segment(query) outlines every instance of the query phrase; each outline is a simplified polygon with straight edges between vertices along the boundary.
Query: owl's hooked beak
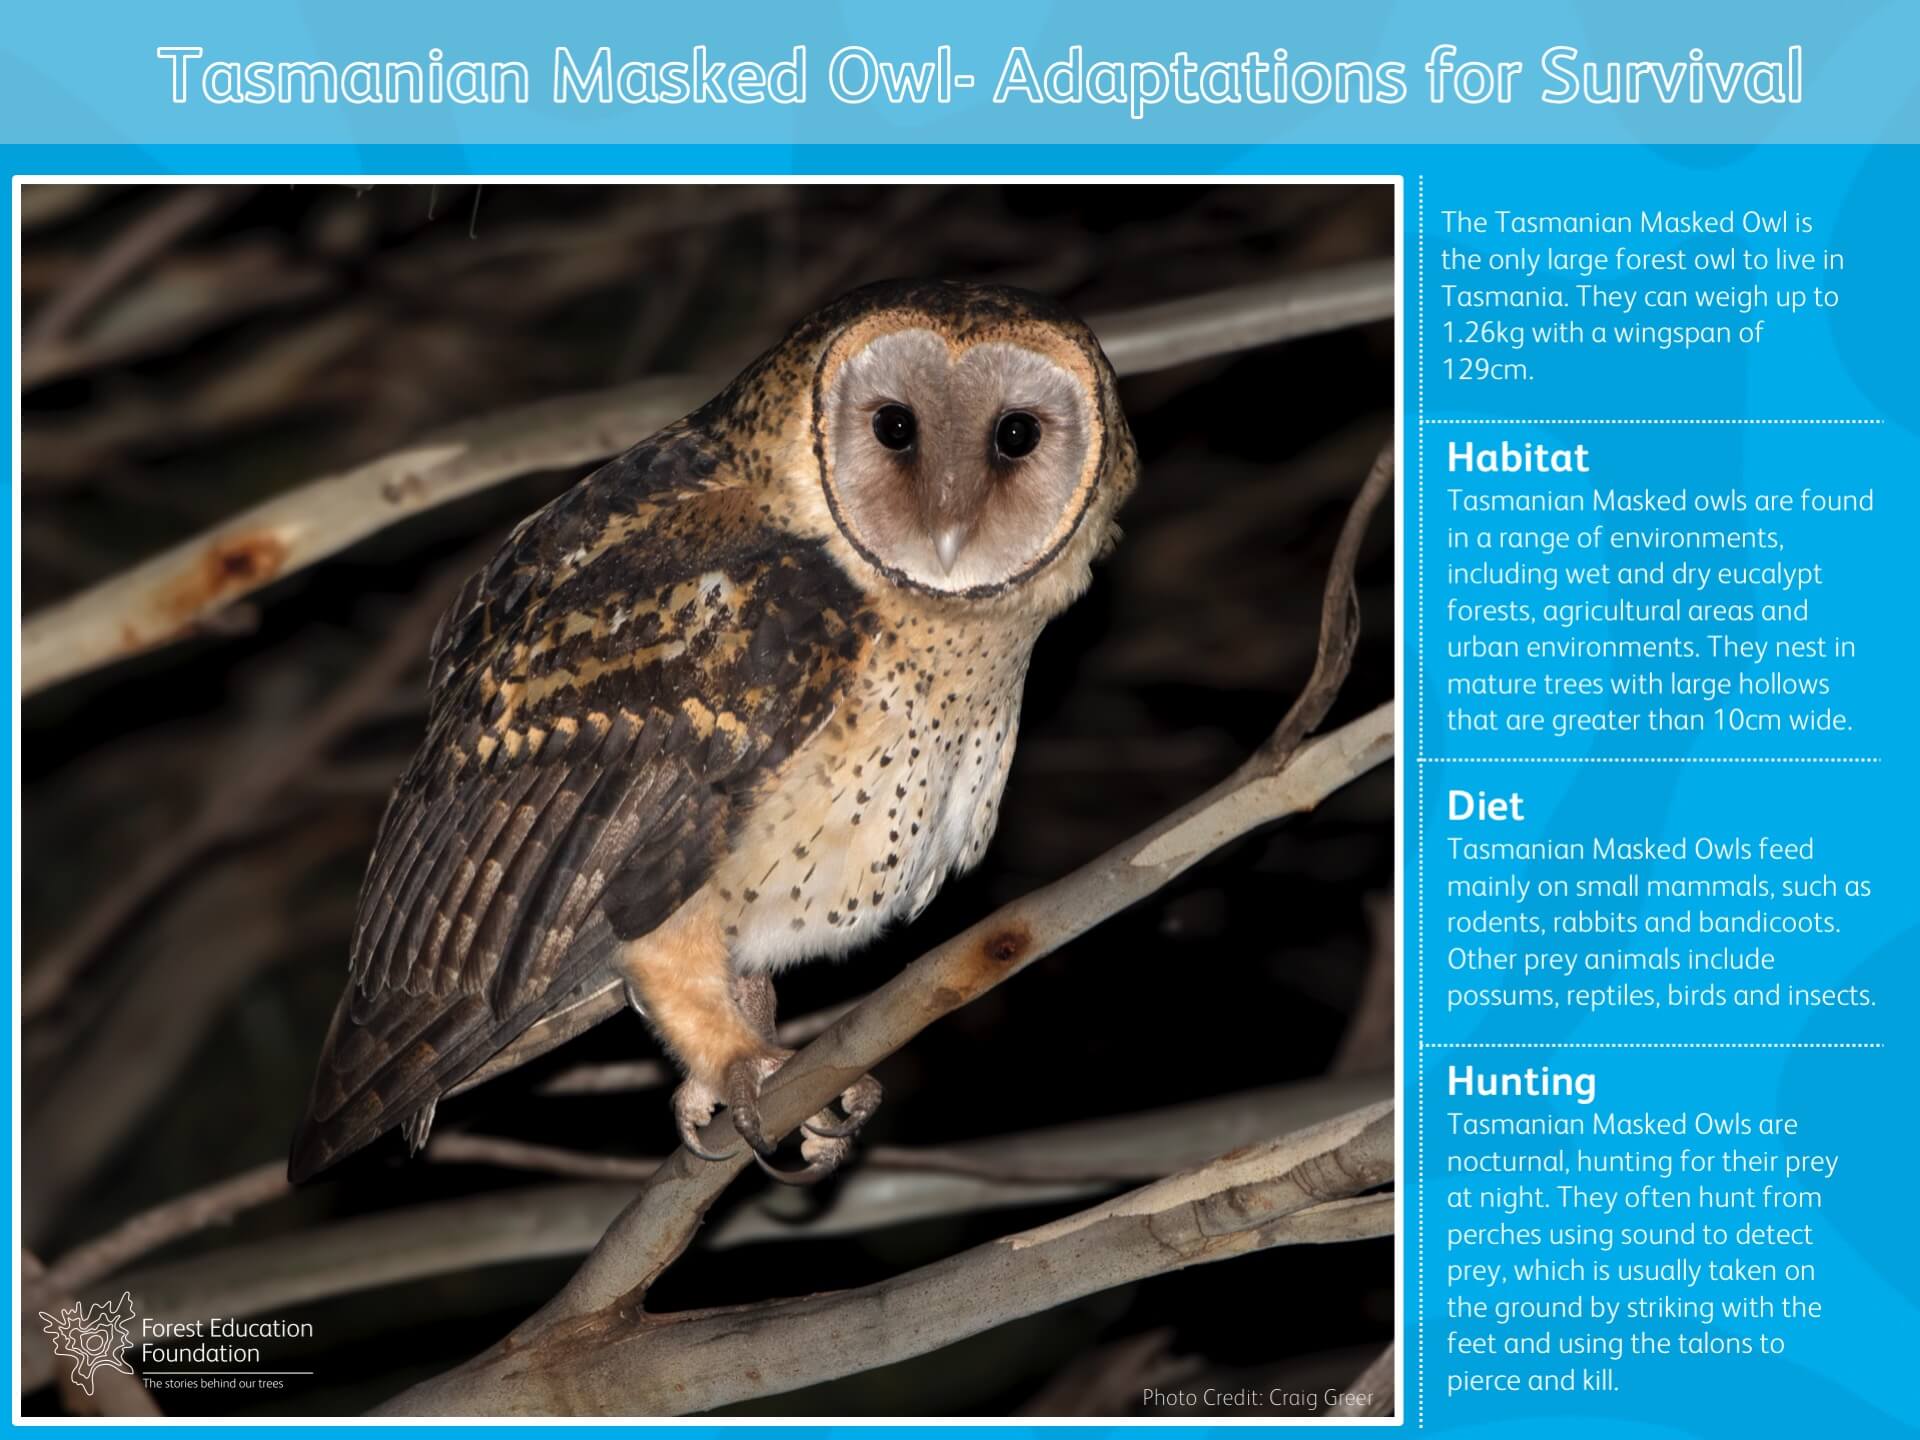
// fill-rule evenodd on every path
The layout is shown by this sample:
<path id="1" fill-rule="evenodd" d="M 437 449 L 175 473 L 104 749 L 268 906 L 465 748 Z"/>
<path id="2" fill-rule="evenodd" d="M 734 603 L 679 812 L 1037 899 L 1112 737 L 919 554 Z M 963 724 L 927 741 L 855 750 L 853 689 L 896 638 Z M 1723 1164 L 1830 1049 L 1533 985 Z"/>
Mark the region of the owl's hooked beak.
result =
<path id="1" fill-rule="evenodd" d="M 937 531 L 934 537 L 934 549 L 944 572 L 950 573 L 967 539 L 966 527 L 959 525 L 949 525 Z"/>
<path id="2" fill-rule="evenodd" d="M 983 495 L 969 476 L 945 471 L 922 496 L 922 520 L 936 557 L 944 573 L 951 573 L 960 555 L 973 537 L 979 521 Z"/>

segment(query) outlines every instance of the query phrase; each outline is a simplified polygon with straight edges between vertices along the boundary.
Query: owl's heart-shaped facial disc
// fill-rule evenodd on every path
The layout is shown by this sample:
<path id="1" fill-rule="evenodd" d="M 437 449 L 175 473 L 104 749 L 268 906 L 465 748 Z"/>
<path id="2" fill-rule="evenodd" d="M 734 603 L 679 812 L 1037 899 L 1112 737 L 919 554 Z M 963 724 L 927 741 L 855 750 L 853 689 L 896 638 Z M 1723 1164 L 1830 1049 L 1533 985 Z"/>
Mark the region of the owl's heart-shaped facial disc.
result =
<path id="1" fill-rule="evenodd" d="M 962 342 L 910 321 L 891 328 L 876 324 L 828 349 L 818 391 L 823 483 L 840 530 L 863 556 L 898 581 L 939 594 L 984 595 L 1005 588 L 1046 564 L 1072 534 L 1091 499 L 1103 439 L 1091 370 L 1080 353 L 1063 344 L 993 335 Z"/>

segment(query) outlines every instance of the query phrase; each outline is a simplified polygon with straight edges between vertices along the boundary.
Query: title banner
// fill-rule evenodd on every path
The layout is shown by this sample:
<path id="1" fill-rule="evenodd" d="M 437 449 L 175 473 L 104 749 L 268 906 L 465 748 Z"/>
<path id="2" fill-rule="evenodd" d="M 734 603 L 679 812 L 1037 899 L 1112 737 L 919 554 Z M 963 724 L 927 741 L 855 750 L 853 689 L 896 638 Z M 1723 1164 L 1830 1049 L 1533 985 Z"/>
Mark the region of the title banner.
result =
<path id="1" fill-rule="evenodd" d="M 704 143 L 1125 143 L 1744 142 L 1912 141 L 1920 131 L 1910 54 L 1890 34 L 1899 7 L 1863 4 L 1824 7 L 1817 26 L 1789 7 L 1742 7 L 1737 33 L 1677 6 L 1491 3 L 1467 8 L 1274 5 L 1258 16 L 1176 7 L 1133 16 L 1120 36 L 1102 6 L 971 6 L 939 12 L 850 3 L 797 15 L 791 6 L 744 4 L 714 10 L 596 4 L 470 10 L 456 28 L 421 9 L 370 6 L 134 8 L 107 24 L 96 7 L 37 7 L 14 14 L 0 62 L 0 139 L 147 143 L 653 143 L 694 138 Z M 53 71 L 43 57 L 79 53 L 88 63 Z"/>

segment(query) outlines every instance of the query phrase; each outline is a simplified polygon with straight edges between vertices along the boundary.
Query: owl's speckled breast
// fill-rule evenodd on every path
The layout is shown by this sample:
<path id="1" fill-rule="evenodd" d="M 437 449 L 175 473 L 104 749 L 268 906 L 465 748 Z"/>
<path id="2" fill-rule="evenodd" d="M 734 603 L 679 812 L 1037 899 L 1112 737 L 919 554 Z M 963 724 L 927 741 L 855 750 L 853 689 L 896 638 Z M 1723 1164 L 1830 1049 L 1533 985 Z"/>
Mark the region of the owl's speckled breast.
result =
<path id="1" fill-rule="evenodd" d="M 763 788 L 736 847 L 716 878 L 723 930 L 739 967 L 764 970 L 853 949 L 890 922 L 909 920 L 927 905 L 947 876 L 977 863 L 991 838 L 1014 747 L 1022 686 L 1037 629 L 952 621 L 915 609 L 874 637 L 836 714 Z"/>

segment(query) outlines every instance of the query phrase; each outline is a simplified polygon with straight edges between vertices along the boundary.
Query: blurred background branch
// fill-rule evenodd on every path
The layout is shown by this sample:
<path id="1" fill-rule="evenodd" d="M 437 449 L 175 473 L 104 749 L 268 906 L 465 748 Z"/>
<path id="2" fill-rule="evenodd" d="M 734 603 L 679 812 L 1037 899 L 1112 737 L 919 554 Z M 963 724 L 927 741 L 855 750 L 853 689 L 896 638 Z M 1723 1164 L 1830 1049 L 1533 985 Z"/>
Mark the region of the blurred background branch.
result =
<path id="1" fill-rule="evenodd" d="M 651 379 L 609 391 L 546 401 L 429 438 L 341 475 L 312 481 L 99 585 L 26 619 L 21 636 L 22 692 L 30 694 L 88 669 L 185 636 L 221 610 L 292 571 L 314 563 L 417 511 L 517 476 L 592 462 L 626 449 L 718 392 L 732 375 L 719 371 L 704 376 Z M 1142 374 L 1392 316 L 1393 278 L 1390 262 L 1371 262 L 1200 295 L 1089 319 L 1120 376 Z"/>

